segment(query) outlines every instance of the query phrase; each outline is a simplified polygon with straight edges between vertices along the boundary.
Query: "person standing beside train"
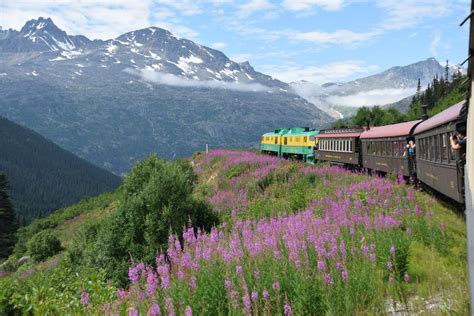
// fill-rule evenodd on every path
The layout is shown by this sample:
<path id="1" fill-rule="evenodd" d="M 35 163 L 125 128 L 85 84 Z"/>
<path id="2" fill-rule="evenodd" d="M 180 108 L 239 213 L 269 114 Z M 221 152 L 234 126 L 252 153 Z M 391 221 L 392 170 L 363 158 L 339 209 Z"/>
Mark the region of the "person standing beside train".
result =
<path id="1" fill-rule="evenodd" d="M 465 160 L 466 150 L 466 146 L 467 138 L 465 134 L 465 130 L 459 129 L 461 130 L 456 130 L 452 136 L 450 138 L 451 148 L 455 150 L 459 150 L 459 157 L 461 160 Z"/>
<path id="2" fill-rule="evenodd" d="M 408 156 L 409 169 L 410 175 L 414 176 L 416 173 L 416 164 L 415 153 L 416 145 L 414 141 L 415 140 L 410 139 L 408 142 L 408 144 L 406 146 L 406 150 L 404 154 L 404 156 Z"/>

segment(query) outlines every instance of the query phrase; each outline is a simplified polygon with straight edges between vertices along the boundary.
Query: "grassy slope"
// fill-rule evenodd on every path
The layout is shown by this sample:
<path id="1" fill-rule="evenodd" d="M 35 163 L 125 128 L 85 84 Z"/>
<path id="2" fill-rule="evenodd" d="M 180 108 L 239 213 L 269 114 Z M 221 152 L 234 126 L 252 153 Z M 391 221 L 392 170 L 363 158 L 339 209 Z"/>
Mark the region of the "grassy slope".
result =
<path id="1" fill-rule="evenodd" d="M 224 160 L 218 158 L 208 161 L 201 155 L 196 155 L 193 160 L 199 180 L 196 193 L 210 199 L 220 192 L 225 191 L 235 197 L 247 197 L 231 199 L 232 209 L 227 207 L 225 201 L 213 201 L 215 208 L 219 209 L 229 230 L 232 225 L 234 217 L 251 219 L 297 213 L 305 208 L 310 202 L 335 193 L 331 191 L 338 180 L 337 185 L 348 185 L 365 180 L 365 175 L 354 174 L 341 179 L 329 179 L 330 183 L 316 179 L 312 187 L 299 175 L 300 169 L 306 167 L 294 162 L 285 162 L 279 167 L 284 170 L 272 181 L 263 182 L 248 176 L 257 169 L 251 164 L 240 164 L 229 168 Z M 439 240 L 439 235 L 427 233 L 427 242 L 412 241 L 410 248 L 409 272 L 411 279 L 409 284 L 410 304 L 413 309 L 434 313 L 456 312 L 467 313 L 468 303 L 466 257 L 466 228 L 463 218 L 457 213 L 423 192 L 416 192 L 417 203 L 424 209 L 431 211 L 431 225 L 444 227 L 446 240 Z M 36 314 L 59 312 L 67 302 L 70 312 L 78 312 L 80 293 L 86 288 L 96 299 L 95 303 L 99 306 L 113 297 L 114 290 L 100 279 L 100 271 L 79 271 L 81 275 L 71 276 L 67 266 L 63 264 L 56 266 L 62 259 L 62 253 L 42 263 L 36 264 L 31 263 L 21 267 L 16 273 L 0 280 L 0 288 L 7 292 L 9 287 L 17 290 L 20 282 L 25 284 L 14 301 L 17 307 L 24 310 L 31 307 Z M 115 209 L 116 194 L 106 194 L 54 213 L 47 218 L 35 222 L 23 230 L 24 243 L 35 233 L 43 229 L 52 229 L 57 235 L 66 250 L 80 228 L 103 219 Z M 246 192 L 238 191 L 239 186 L 231 181 L 243 176 L 247 176 Z M 24 254 L 19 246 L 16 258 Z M 0 309 L 2 306 L 2 290 L 0 290 Z M 385 293 L 385 297 L 390 297 L 392 293 Z"/>

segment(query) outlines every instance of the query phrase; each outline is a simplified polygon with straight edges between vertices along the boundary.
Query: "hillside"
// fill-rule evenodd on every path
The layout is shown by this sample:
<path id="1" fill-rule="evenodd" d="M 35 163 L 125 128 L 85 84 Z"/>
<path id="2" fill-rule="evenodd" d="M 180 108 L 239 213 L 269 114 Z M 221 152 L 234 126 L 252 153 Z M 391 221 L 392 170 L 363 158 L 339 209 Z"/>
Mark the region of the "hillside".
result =
<path id="1" fill-rule="evenodd" d="M 10 184 L 12 198 L 16 212 L 21 221 L 29 222 L 34 218 L 48 215 L 52 211 L 76 203 L 83 198 L 89 196 L 95 196 L 103 192 L 115 190 L 120 183 L 120 178 L 81 159 L 33 131 L 18 125 L 0 116 L 0 146 L 1 150 L 0 159 L 0 172 L 5 173 Z"/>
<path id="2" fill-rule="evenodd" d="M 21 313 L 28 310 L 35 314 L 80 313 L 175 313 L 216 314 L 243 313 L 272 314 L 306 314 L 316 311 L 321 314 L 419 313 L 438 314 L 449 312 L 462 314 L 468 312 L 466 252 L 466 226 L 461 216 L 430 196 L 392 178 L 379 178 L 327 166 L 311 166 L 245 151 L 215 150 L 208 154 L 196 153 L 190 161 L 196 174 L 193 196 L 207 201 L 218 213 L 221 223 L 209 232 L 186 230 L 180 243 L 176 237 L 170 236 L 167 257 L 169 262 L 159 255 L 153 268 L 135 260 L 127 270 L 131 286 L 123 289 L 107 280 L 107 266 L 97 266 L 98 262 L 105 262 L 103 243 L 111 238 L 116 244 L 126 237 L 128 225 L 115 227 L 113 223 L 120 212 L 136 212 L 139 204 L 146 222 L 166 213 L 146 210 L 163 197 L 159 188 L 149 192 L 148 179 L 167 179 L 174 167 L 186 171 L 185 163 L 175 164 L 158 162 L 152 157 L 135 167 L 125 181 L 124 191 L 92 199 L 64 210 L 23 229 L 21 243 L 16 249 L 16 258 L 29 252 L 24 246 L 38 232 L 51 230 L 60 240 L 65 251 L 40 263 L 26 263 L 15 273 L 0 280 L 0 310 Z M 158 174 L 150 174 L 153 165 Z"/>
<path id="3" fill-rule="evenodd" d="M 236 63 L 221 52 L 186 39 L 179 38 L 164 29 L 153 27 L 132 31 L 107 41 L 98 40 L 92 41 L 83 36 L 72 36 L 57 27 L 51 19 L 40 18 L 26 22 L 21 30 L 3 31 L 0 40 L 0 115 L 24 126 L 32 129 L 82 158 L 117 174 L 126 174 L 134 163 L 154 152 L 168 159 L 187 156 L 209 144 L 211 148 L 228 147 L 251 148 L 255 138 L 276 126 L 310 126 L 318 128 L 327 126 L 332 121 L 330 117 L 291 91 L 288 85 L 256 71 L 248 62 Z"/>

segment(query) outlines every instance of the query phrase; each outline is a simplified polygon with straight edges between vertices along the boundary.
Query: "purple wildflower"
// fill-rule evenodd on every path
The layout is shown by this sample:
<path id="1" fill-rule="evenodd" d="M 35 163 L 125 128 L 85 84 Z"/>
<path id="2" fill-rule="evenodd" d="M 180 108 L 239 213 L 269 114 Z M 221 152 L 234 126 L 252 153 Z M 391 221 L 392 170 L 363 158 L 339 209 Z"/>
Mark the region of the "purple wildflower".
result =
<path id="1" fill-rule="evenodd" d="M 81 297 L 80 302 L 83 306 L 85 306 L 89 305 L 90 301 L 90 298 L 89 293 L 88 293 L 84 291 L 81 293 Z"/>
<path id="2" fill-rule="evenodd" d="M 268 299 L 269 297 L 269 292 L 265 289 L 262 294 L 265 299 Z"/>
<path id="3" fill-rule="evenodd" d="M 255 291 L 252 291 L 251 295 L 252 301 L 256 302 L 258 299 L 258 292 L 254 290 Z"/>
<path id="4" fill-rule="evenodd" d="M 404 280 L 407 284 L 410 280 L 410 277 L 408 273 L 406 271 L 404 274 Z"/>
<path id="5" fill-rule="evenodd" d="M 161 315 L 161 311 L 159 305 L 155 303 L 153 303 L 150 307 L 147 315 L 150 316 L 154 316 Z"/>
<path id="6" fill-rule="evenodd" d="M 284 308 L 284 314 L 285 316 L 289 316 L 292 315 L 292 310 L 291 306 L 287 303 L 285 303 Z"/>
<path id="7" fill-rule="evenodd" d="M 192 313 L 192 308 L 189 306 L 188 305 L 185 309 L 185 316 L 192 316 L 193 312 Z"/>

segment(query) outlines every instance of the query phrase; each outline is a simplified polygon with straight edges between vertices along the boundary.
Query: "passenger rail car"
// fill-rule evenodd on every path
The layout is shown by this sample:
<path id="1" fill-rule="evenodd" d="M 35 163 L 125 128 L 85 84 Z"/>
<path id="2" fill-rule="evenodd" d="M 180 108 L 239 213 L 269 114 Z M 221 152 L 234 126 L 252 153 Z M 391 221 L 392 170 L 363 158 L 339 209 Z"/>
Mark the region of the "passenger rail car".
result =
<path id="1" fill-rule="evenodd" d="M 461 160 L 458 151 L 451 148 L 450 143 L 450 138 L 457 129 L 465 125 L 466 102 L 462 101 L 419 124 L 415 129 L 415 141 L 417 145 L 416 158 L 417 178 L 422 182 L 437 191 L 440 192 L 458 202 L 464 203 L 464 186 L 463 171 L 464 161 Z"/>
<path id="2" fill-rule="evenodd" d="M 330 161 L 331 163 L 345 165 L 352 165 L 356 166 L 360 165 L 360 144 L 359 137 L 364 130 L 361 128 L 351 129 L 333 129 L 320 131 L 318 138 L 318 145 L 315 150 L 315 158 L 320 161 Z"/>
<path id="3" fill-rule="evenodd" d="M 317 131 L 309 128 L 302 128 L 282 129 L 264 135 L 260 147 L 262 152 L 278 152 L 279 157 L 297 157 L 303 161 L 312 162 L 316 160 L 349 166 L 362 167 L 370 170 L 398 174 L 416 179 L 435 190 L 460 203 L 464 203 L 464 182 L 463 173 L 464 161 L 460 159 L 458 151 L 452 150 L 449 139 L 453 132 L 466 125 L 466 102 L 463 101 L 428 119 L 407 122 L 369 128 L 337 129 Z M 407 144 L 411 139 L 415 142 L 415 155 L 409 156 L 407 152 Z M 274 144 L 271 137 L 277 137 Z M 275 147 L 266 147 L 271 144 Z"/>
<path id="4" fill-rule="evenodd" d="M 373 127 L 368 130 L 363 132 L 360 136 L 362 151 L 362 164 L 364 168 L 390 173 L 402 174 L 404 176 L 413 176 L 415 172 L 413 165 L 415 161 L 410 162 L 407 154 L 405 154 L 406 145 L 412 136 L 413 130 L 422 120 L 413 121 L 383 126 Z"/>

